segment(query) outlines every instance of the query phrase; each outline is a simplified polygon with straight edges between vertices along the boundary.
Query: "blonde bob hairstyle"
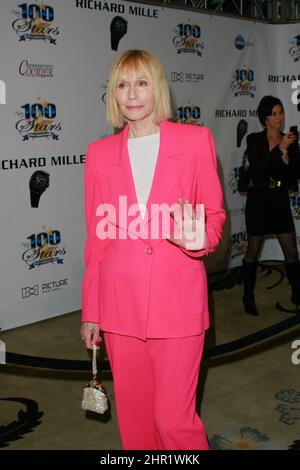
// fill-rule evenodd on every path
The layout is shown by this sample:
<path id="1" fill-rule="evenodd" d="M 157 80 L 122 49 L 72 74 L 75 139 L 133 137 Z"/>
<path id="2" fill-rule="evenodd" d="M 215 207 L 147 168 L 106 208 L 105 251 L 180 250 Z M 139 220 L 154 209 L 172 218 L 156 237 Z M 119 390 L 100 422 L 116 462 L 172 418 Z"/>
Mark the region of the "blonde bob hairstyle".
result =
<path id="1" fill-rule="evenodd" d="M 108 81 L 107 94 L 107 108 L 106 106 L 107 121 L 116 128 L 121 128 L 126 121 L 119 109 L 116 99 L 117 80 L 119 79 L 122 73 L 130 71 L 139 71 L 141 69 L 153 86 L 154 98 L 154 119 L 156 123 L 169 119 L 172 115 L 171 101 L 169 88 L 163 68 L 158 58 L 153 54 L 144 50 L 128 50 L 116 59 L 111 68 Z"/>

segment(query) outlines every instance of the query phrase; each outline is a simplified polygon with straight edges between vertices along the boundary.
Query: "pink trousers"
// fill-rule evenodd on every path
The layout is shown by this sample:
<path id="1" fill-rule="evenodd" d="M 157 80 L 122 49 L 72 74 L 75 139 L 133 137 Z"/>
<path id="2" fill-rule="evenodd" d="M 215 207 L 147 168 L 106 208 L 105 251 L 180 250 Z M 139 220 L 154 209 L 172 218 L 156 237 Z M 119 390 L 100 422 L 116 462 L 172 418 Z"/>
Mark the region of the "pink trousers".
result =
<path id="1" fill-rule="evenodd" d="M 200 418 L 195 411 L 196 401 L 196 391 L 204 340 L 204 334 L 180 338 L 152 339 L 143 340 L 132 337 L 105 332 L 104 338 L 113 376 L 116 408 L 123 449 L 130 450 L 208 450 L 208 444 L 204 427 Z"/>

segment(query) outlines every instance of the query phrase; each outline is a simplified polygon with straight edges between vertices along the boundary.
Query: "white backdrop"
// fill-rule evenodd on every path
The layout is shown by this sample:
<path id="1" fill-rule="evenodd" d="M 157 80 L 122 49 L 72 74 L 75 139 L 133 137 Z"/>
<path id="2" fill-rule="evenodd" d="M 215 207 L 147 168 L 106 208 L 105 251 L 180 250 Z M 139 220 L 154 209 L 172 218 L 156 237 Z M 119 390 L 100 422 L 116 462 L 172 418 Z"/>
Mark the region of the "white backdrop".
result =
<path id="1" fill-rule="evenodd" d="M 2 0 L 0 6 L 0 118 L 1 140 L 0 160 L 1 224 L 1 287 L 0 328 L 7 329 L 80 309 L 85 231 L 83 208 L 83 165 L 88 142 L 114 133 L 105 120 L 105 90 L 108 71 L 116 55 L 130 48 L 140 48 L 150 50 L 159 55 L 165 65 L 179 121 L 208 125 L 215 137 L 228 216 L 222 243 L 217 253 L 208 258 L 208 268 L 213 271 L 240 264 L 246 247 L 244 216 L 245 198 L 237 193 L 237 168 L 241 162 L 247 133 L 261 129 L 255 111 L 262 95 L 272 94 L 282 98 L 286 112 L 286 127 L 299 124 L 297 106 L 291 103 L 292 81 L 300 79 L 298 58 L 300 26 L 293 24 L 285 26 L 260 24 L 255 22 L 126 2 L 108 2 L 89 0 L 49 0 L 49 4 L 36 1 L 21 4 L 13 0 Z M 281 259 L 282 255 L 276 241 L 266 241 L 262 258 Z M 300 201 L 295 195 L 291 200 L 298 230 L 297 214 Z M 33 208 L 30 197 L 38 199 Z"/>

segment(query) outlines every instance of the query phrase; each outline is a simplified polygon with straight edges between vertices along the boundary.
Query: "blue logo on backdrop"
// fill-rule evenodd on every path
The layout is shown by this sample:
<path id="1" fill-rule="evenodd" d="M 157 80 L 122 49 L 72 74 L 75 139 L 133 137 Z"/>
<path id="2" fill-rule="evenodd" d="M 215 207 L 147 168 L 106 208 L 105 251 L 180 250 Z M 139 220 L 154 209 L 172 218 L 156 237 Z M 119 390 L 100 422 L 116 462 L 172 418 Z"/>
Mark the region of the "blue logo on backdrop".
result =
<path id="1" fill-rule="evenodd" d="M 290 202 L 292 213 L 294 218 L 298 220 L 300 219 L 300 195 L 295 195 L 290 197 Z"/>
<path id="2" fill-rule="evenodd" d="M 58 230 L 53 230 L 43 226 L 44 231 L 37 234 L 34 233 L 27 237 L 27 242 L 23 244 L 26 249 L 22 255 L 23 262 L 25 262 L 29 269 L 33 269 L 46 264 L 63 264 L 64 260 L 62 256 L 66 254 L 66 250 L 64 246 L 61 246 L 61 232 Z"/>
<path id="3" fill-rule="evenodd" d="M 31 4 L 23 3 L 18 6 L 18 10 L 13 10 L 13 12 L 18 18 L 12 22 L 12 27 L 19 37 L 19 41 L 41 40 L 45 42 L 49 41 L 50 44 L 56 44 L 56 40 L 55 36 L 59 35 L 58 27 L 53 26 L 54 16 L 54 8 L 43 3 L 39 4 Z"/>
<path id="4" fill-rule="evenodd" d="M 229 250 L 229 254 L 231 260 L 239 256 L 243 256 L 246 252 L 247 246 L 247 233 L 245 230 L 237 233 L 233 233 L 231 237 L 231 246 Z"/>
<path id="5" fill-rule="evenodd" d="M 254 91 L 256 91 L 256 87 L 254 84 L 254 71 L 250 69 L 246 64 L 244 67 L 236 70 L 234 75 L 234 79 L 231 84 L 231 88 L 234 94 L 234 97 L 239 96 L 247 96 L 254 97 Z"/>
<path id="6" fill-rule="evenodd" d="M 236 35 L 235 42 L 235 47 L 239 50 L 240 50 L 244 49 L 245 45 L 246 44 L 244 39 L 243 36 L 239 35 L 237 37 Z"/>
<path id="7" fill-rule="evenodd" d="M 200 121 L 201 115 L 201 110 L 200 106 L 192 104 L 191 104 L 187 106 L 181 106 L 177 108 L 177 121 L 183 123 L 198 125 L 201 125 Z"/>
<path id="8" fill-rule="evenodd" d="M 300 35 L 296 35 L 298 36 L 294 36 L 292 43 L 294 43 L 294 46 L 289 49 L 289 53 L 293 59 L 294 62 L 298 62 L 300 59 Z"/>
<path id="9" fill-rule="evenodd" d="M 176 49 L 178 54 L 185 53 L 191 53 L 199 55 L 197 56 L 202 56 L 202 52 L 204 48 L 204 43 L 200 41 L 201 34 L 201 30 L 200 26 L 193 23 L 187 24 L 181 23 L 177 25 L 177 29 L 175 29 L 176 35 L 173 39 L 173 43 Z"/>
<path id="10" fill-rule="evenodd" d="M 62 127 L 60 122 L 54 122 L 57 114 L 57 109 L 55 104 L 44 101 L 43 102 L 27 103 L 21 106 L 22 111 L 16 113 L 22 118 L 16 123 L 15 127 L 23 138 L 23 141 L 28 141 L 29 139 L 42 138 L 51 138 L 58 141 L 59 137 L 57 131 L 61 131 Z"/>

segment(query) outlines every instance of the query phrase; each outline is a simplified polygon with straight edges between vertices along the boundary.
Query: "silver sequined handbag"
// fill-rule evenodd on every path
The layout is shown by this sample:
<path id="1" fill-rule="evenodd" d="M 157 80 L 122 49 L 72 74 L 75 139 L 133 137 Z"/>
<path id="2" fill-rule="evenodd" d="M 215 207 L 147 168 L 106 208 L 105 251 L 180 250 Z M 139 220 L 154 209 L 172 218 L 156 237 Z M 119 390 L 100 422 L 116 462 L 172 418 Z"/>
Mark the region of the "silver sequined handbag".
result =
<path id="1" fill-rule="evenodd" d="M 93 371 L 93 379 L 85 386 L 83 394 L 82 404 L 82 408 L 85 410 L 94 412 L 102 414 L 108 409 L 108 403 L 107 392 L 99 377 L 97 374 L 97 351 L 98 349 L 94 344 L 93 351 L 92 367 Z"/>

